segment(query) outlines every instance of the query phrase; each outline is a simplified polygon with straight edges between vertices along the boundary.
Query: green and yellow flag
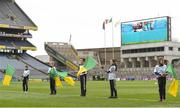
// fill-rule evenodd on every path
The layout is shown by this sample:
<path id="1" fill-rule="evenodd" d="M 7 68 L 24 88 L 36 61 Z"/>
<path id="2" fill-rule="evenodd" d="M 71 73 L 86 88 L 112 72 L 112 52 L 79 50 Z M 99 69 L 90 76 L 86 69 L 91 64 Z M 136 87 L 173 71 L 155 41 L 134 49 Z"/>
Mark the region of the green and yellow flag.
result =
<path id="1" fill-rule="evenodd" d="M 3 81 L 3 86 L 9 86 L 13 75 L 15 71 L 14 67 L 13 67 L 9 65 L 8 65 L 6 69 L 6 71 Z"/>
<path id="2" fill-rule="evenodd" d="M 82 67 L 81 65 L 77 74 L 78 77 L 81 73 L 82 73 L 86 71 L 88 71 L 92 69 L 96 66 L 97 63 L 96 60 L 95 60 L 90 56 L 88 56 L 85 61 L 85 63 Z"/>
<path id="3" fill-rule="evenodd" d="M 175 78 L 177 78 L 176 73 L 174 69 L 172 64 L 168 64 L 166 70 L 167 73 L 173 76 L 173 78 L 177 79 Z"/>
<path id="4" fill-rule="evenodd" d="M 59 77 L 60 76 L 57 76 L 54 78 L 56 87 L 61 87 L 62 89 L 63 86 L 61 81 Z"/>
<path id="5" fill-rule="evenodd" d="M 166 72 L 173 76 L 173 79 L 169 87 L 168 92 L 169 94 L 175 97 L 177 96 L 178 88 L 178 84 L 179 86 L 178 82 L 179 83 L 177 79 L 176 73 L 174 69 L 172 64 L 168 64 L 166 70 Z"/>
<path id="6" fill-rule="evenodd" d="M 69 85 L 74 86 L 75 82 L 72 77 L 70 77 L 68 76 L 68 72 L 58 72 L 58 75 Z"/>
<path id="7" fill-rule="evenodd" d="M 63 87 L 62 84 L 62 83 L 59 77 L 58 72 L 55 68 L 51 68 L 50 75 L 51 78 L 54 78 L 56 87 Z"/>
<path id="8" fill-rule="evenodd" d="M 95 59 L 90 56 L 89 55 L 86 59 L 84 66 L 87 70 L 87 71 L 93 69 L 96 65 L 97 64 L 96 60 L 93 60 Z"/>
<path id="9" fill-rule="evenodd" d="M 72 77 L 65 77 L 64 80 L 68 85 L 74 86 L 75 82 Z"/>
<path id="10" fill-rule="evenodd" d="M 59 76 L 63 79 L 68 76 L 68 72 L 59 72 L 58 70 L 58 76 Z"/>
<path id="11" fill-rule="evenodd" d="M 77 72 L 77 76 L 80 76 L 80 74 L 87 71 L 87 70 L 84 66 L 80 66 L 79 69 L 78 74 Z"/>

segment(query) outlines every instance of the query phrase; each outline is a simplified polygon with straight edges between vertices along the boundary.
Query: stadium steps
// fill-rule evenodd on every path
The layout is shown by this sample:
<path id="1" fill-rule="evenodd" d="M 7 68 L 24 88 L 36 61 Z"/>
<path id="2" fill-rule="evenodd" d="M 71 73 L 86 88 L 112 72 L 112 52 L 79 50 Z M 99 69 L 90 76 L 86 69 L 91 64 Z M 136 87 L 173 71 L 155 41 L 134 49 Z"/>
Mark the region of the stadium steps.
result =
<path id="1" fill-rule="evenodd" d="M 46 75 L 48 75 L 48 68 L 49 70 L 50 65 L 47 64 L 32 56 L 26 53 L 22 53 L 24 54 L 20 54 L 18 58 L 19 60 L 33 69 Z M 68 73 L 69 76 L 76 78 L 76 76 L 72 74 Z M 60 71 L 62 70 L 57 70 Z"/>
<path id="2" fill-rule="evenodd" d="M 48 43 L 44 43 L 48 45 L 56 51 L 58 52 L 63 56 L 69 60 L 71 60 L 74 64 L 79 65 L 78 61 L 79 63 L 79 58 L 78 53 L 74 47 L 73 46 L 73 45 L 63 42 L 46 42 Z"/>
<path id="3" fill-rule="evenodd" d="M 4 62 L 1 62 L 0 67 L 0 69 L 4 71 L 6 69 L 7 65 L 9 65 L 13 66 L 16 70 L 16 71 L 13 77 L 17 77 L 15 78 L 19 79 L 23 78 L 21 77 L 22 75 L 26 64 L 23 62 L 19 60 L 18 60 L 17 56 L 20 56 L 20 54 L 4 53 L 0 53 L 0 61 L 2 61 Z M 29 66 L 29 68 L 31 71 L 30 77 L 34 79 L 34 78 L 39 79 L 41 79 L 48 78 L 47 74 L 40 72 L 34 68 Z M 45 71 L 47 71 L 46 69 Z"/>
<path id="4" fill-rule="evenodd" d="M 42 73 L 46 75 L 48 75 L 47 71 L 48 73 L 48 69 L 50 66 L 37 59 L 34 57 L 33 57 L 30 55 L 26 53 L 22 53 L 24 54 L 20 54 L 16 57 L 18 57 L 18 61 L 19 60 L 30 67 L 37 71 Z"/>
<path id="5" fill-rule="evenodd" d="M 0 80 L 3 78 L 4 74 L 3 70 L 0 69 Z"/>
<path id="6" fill-rule="evenodd" d="M 70 60 L 68 59 L 57 51 L 51 47 L 49 45 L 45 44 L 45 49 L 49 56 L 55 59 L 68 67 L 74 71 L 78 71 L 78 66 Z"/>

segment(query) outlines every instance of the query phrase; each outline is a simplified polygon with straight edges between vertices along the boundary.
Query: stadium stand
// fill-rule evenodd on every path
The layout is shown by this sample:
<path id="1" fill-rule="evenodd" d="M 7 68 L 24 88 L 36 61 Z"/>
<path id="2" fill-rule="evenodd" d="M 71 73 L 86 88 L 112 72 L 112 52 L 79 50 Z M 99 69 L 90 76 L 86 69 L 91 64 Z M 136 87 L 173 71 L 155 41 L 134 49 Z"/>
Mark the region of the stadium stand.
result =
<path id="1" fill-rule="evenodd" d="M 1 53 L 0 56 L 0 60 L 4 62 L 1 62 L 0 68 L 1 70 L 5 70 L 8 64 L 9 65 L 10 65 L 14 67 L 16 71 L 14 77 L 18 78 L 19 79 L 20 79 L 24 70 L 26 64 L 27 66 L 28 64 L 30 71 L 31 69 L 31 74 L 30 78 L 34 79 L 35 78 L 39 78 L 41 79 L 49 77 L 47 75 L 47 71 L 49 67 L 48 66 L 44 64 L 39 61 L 35 61 L 33 57 L 29 56 L 27 55 L 29 54 L 7 54 L 7 53 L 5 54 Z M 22 59 L 28 62 L 28 63 L 20 61 L 22 60 L 20 59 Z M 34 63 L 35 65 L 31 65 Z M 22 56 L 24 58 L 21 58 Z M 21 57 L 19 57 L 20 55 Z M 34 66 L 36 65 L 36 67 Z"/>
<path id="2" fill-rule="evenodd" d="M 56 60 L 56 62 L 60 62 L 60 63 L 65 65 L 69 68 L 66 70 L 77 71 L 78 69 L 78 64 L 77 60 L 78 61 L 77 59 L 76 62 L 75 63 L 75 59 L 71 56 L 68 55 L 72 55 L 72 51 L 68 51 L 73 47 L 69 47 L 67 44 L 67 46 L 63 45 L 64 46 L 60 48 L 59 52 L 53 45 L 49 43 L 45 43 L 45 49 L 49 56 Z M 60 70 L 64 70 L 64 68 L 60 67 L 59 68 Z M 61 50 L 61 49 L 62 48 L 66 50 L 67 51 Z M 55 46 L 57 46 L 56 44 Z M 59 44 L 58 46 L 60 46 Z"/>
<path id="3" fill-rule="evenodd" d="M 36 50 L 36 47 L 30 43 L 30 42 L 25 39 L 18 38 L 14 38 L 10 37 L 12 38 L 7 37 L 9 38 L 5 37 L 0 37 L 0 45 L 2 46 L 6 46 L 6 48 L 16 49 L 25 50 L 27 49 L 32 50 Z"/>
<path id="4" fill-rule="evenodd" d="M 13 0 L 0 0 L 0 20 L 1 18 L 0 23 L 1 25 L 0 26 L 4 26 L 2 27 L 5 28 L 21 29 L 21 31 L 29 29 L 32 30 L 37 30 L 37 27 L 32 21 L 23 11 L 16 3 L 17 2 L 13 2 Z"/>
<path id="5" fill-rule="evenodd" d="M 10 65 L 14 67 L 16 71 L 13 77 L 15 79 L 21 79 L 22 74 L 26 65 L 28 65 L 30 70 L 31 70 L 30 78 L 35 79 L 44 79 L 48 78 L 47 72 L 49 67 L 50 66 L 46 64 L 26 53 L 29 50 L 35 51 L 37 49 L 36 48 L 33 44 L 28 41 L 28 38 L 32 38 L 32 36 L 29 31 L 30 30 L 37 30 L 37 27 L 32 21 L 23 11 L 16 3 L 14 0 L 0 0 L 0 78 L 2 78 L 4 73 L 3 73 L 7 66 L 8 65 Z"/>
<path id="6" fill-rule="evenodd" d="M 27 64 L 34 68 L 38 69 L 45 72 L 43 73 L 46 73 L 46 75 L 49 67 L 50 66 L 46 64 L 32 56 L 26 53 L 23 53 L 19 55 L 19 57 L 23 63 Z"/>
<path id="7" fill-rule="evenodd" d="M 1 69 L 0 71 L 0 80 L 2 80 L 4 75 L 3 71 Z"/>

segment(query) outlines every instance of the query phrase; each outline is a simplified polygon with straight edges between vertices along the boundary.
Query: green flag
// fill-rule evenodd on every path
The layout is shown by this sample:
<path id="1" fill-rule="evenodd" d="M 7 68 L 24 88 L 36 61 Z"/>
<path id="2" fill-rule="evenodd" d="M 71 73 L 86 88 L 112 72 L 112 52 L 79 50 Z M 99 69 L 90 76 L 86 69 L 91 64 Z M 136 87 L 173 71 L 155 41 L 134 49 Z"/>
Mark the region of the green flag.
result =
<path id="1" fill-rule="evenodd" d="M 173 76 L 173 79 L 169 87 L 168 93 L 173 96 L 176 97 L 178 92 L 178 84 L 179 86 L 178 81 L 176 78 L 177 78 L 176 73 L 174 69 L 172 64 L 168 64 L 166 70 L 166 72 Z"/>
<path id="2" fill-rule="evenodd" d="M 58 72 L 58 74 L 60 77 L 64 79 L 64 78 L 68 76 L 68 72 Z"/>
<path id="3" fill-rule="evenodd" d="M 3 83 L 4 86 L 9 86 L 13 75 L 15 71 L 14 67 L 13 67 L 9 65 L 8 65 L 6 69 L 6 72 L 4 76 Z"/>
<path id="4" fill-rule="evenodd" d="M 87 70 L 89 70 L 95 67 L 97 63 L 96 60 L 95 60 L 90 56 L 89 55 L 86 59 L 84 66 Z"/>
<path id="5" fill-rule="evenodd" d="M 165 71 L 171 75 L 176 79 L 177 75 L 176 77 L 176 73 L 172 65 L 173 64 L 168 64 L 166 69 L 167 70 Z"/>
<path id="6" fill-rule="evenodd" d="M 12 76 L 13 75 L 15 71 L 14 67 L 13 67 L 9 65 L 8 65 L 6 69 L 6 75 Z"/>

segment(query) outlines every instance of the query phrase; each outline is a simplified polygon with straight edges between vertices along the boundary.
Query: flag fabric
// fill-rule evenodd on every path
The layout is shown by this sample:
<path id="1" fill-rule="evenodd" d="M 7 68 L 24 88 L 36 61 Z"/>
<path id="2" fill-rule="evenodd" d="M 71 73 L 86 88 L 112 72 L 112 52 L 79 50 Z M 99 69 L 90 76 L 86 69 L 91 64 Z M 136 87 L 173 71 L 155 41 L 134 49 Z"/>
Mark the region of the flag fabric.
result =
<path id="1" fill-rule="evenodd" d="M 106 24 L 111 23 L 112 22 L 112 18 L 108 19 L 106 19 Z"/>
<path id="2" fill-rule="evenodd" d="M 68 72 L 58 72 L 58 77 L 62 78 L 68 85 L 74 86 L 75 84 L 75 80 L 74 82 L 73 78 L 68 76 Z M 60 80 L 57 79 L 57 85 L 58 83 L 60 87 L 62 87 L 62 83 L 58 81 Z"/>
<path id="3" fill-rule="evenodd" d="M 114 26 L 116 27 L 120 24 L 120 20 L 116 22 Z"/>
<path id="4" fill-rule="evenodd" d="M 175 78 L 176 80 L 177 75 L 176 77 L 176 73 L 174 69 L 172 64 L 168 64 L 166 70 L 166 72 L 173 76 L 173 78 Z"/>
<path id="5" fill-rule="evenodd" d="M 173 76 L 173 79 L 169 87 L 168 92 L 169 94 L 175 97 L 177 96 L 178 88 L 179 83 L 177 79 L 177 76 L 172 64 L 168 64 L 166 70 L 166 72 Z"/>
<path id="6" fill-rule="evenodd" d="M 65 77 L 64 80 L 68 85 L 74 86 L 75 82 L 72 77 Z"/>
<path id="7" fill-rule="evenodd" d="M 96 60 L 95 60 L 90 56 L 88 56 L 85 61 L 84 65 L 82 66 L 80 66 L 80 68 L 77 74 L 78 77 L 81 73 L 88 71 L 92 69 L 96 66 L 97 63 Z"/>
<path id="8" fill-rule="evenodd" d="M 55 68 L 51 68 L 50 74 L 50 78 L 51 76 L 55 81 L 56 88 L 57 87 L 62 87 L 62 84 L 58 74 L 58 72 Z"/>
<path id="9" fill-rule="evenodd" d="M 104 31 L 105 29 L 105 25 L 112 22 L 112 18 L 108 19 L 105 19 L 103 22 L 103 27 L 102 27 Z"/>
<path id="10" fill-rule="evenodd" d="M 105 20 L 103 23 L 103 27 L 102 27 L 104 31 L 105 29 Z"/>
<path id="11" fill-rule="evenodd" d="M 168 93 L 173 96 L 176 97 L 177 95 L 179 82 L 177 81 L 179 80 L 173 79 L 168 90 Z"/>
<path id="12" fill-rule="evenodd" d="M 63 88 L 62 83 L 59 77 L 59 76 L 57 76 L 54 78 L 56 87 L 61 87 L 62 89 L 62 86 Z"/>
<path id="13" fill-rule="evenodd" d="M 63 79 L 68 76 L 68 72 L 58 72 L 58 76 L 59 76 Z"/>
<path id="14" fill-rule="evenodd" d="M 81 73 L 88 71 L 84 66 L 81 66 L 80 65 L 79 70 L 77 74 L 77 76 L 80 76 Z"/>
<path id="15" fill-rule="evenodd" d="M 84 67 L 88 70 L 89 70 L 95 67 L 97 63 L 96 60 L 95 60 L 90 56 L 88 56 L 85 61 Z"/>
<path id="16" fill-rule="evenodd" d="M 75 82 L 72 77 L 68 77 L 68 72 L 63 71 L 65 72 L 61 72 L 55 69 L 56 68 L 51 68 L 50 73 L 50 77 L 52 77 L 55 81 L 56 88 L 57 87 L 61 87 L 62 89 L 63 86 L 61 80 L 62 79 L 69 85 L 74 86 Z"/>
<path id="17" fill-rule="evenodd" d="M 15 71 L 14 67 L 13 67 L 9 65 L 8 65 L 6 69 L 6 71 L 3 82 L 3 86 L 9 86 L 13 75 Z"/>
<path id="18" fill-rule="evenodd" d="M 9 86 L 10 84 L 10 82 L 12 78 L 12 76 L 6 75 L 5 74 L 3 82 L 3 86 Z"/>

